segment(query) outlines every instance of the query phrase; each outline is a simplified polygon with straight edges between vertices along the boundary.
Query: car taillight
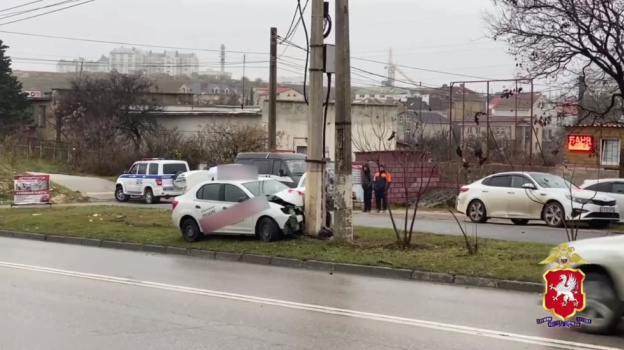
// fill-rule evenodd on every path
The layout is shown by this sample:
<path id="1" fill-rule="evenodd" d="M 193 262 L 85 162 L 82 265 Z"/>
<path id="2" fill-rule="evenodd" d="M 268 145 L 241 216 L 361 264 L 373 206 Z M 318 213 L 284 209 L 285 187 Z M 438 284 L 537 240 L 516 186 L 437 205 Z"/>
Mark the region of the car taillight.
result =
<path id="1" fill-rule="evenodd" d="M 179 202 L 176 200 L 175 199 L 172 203 L 172 209 L 175 209 Z"/>
<path id="2" fill-rule="evenodd" d="M 465 192 L 469 191 L 469 188 L 467 187 L 461 187 L 460 190 L 460 192 Z"/>
<path id="3" fill-rule="evenodd" d="M 156 185 L 158 186 L 162 186 L 162 179 L 156 179 Z"/>

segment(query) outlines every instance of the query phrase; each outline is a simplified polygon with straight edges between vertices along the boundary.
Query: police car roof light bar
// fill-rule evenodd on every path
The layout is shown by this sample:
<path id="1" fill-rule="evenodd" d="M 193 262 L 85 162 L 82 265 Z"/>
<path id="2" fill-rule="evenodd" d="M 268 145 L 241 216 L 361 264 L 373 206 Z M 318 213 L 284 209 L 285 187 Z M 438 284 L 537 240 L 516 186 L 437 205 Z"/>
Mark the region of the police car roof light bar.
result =
<path id="1" fill-rule="evenodd" d="M 157 160 L 165 160 L 165 158 L 142 158 L 142 161 Z"/>

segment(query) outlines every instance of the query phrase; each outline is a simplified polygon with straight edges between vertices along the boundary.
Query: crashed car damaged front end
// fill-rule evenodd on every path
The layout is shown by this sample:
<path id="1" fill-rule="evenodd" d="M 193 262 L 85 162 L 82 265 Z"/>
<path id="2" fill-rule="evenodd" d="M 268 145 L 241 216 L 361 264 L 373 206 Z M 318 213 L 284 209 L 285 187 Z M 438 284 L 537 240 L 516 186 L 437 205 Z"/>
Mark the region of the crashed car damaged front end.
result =
<path id="1" fill-rule="evenodd" d="M 287 235 L 299 235 L 303 234 L 304 224 L 305 221 L 303 207 L 303 192 L 296 189 L 288 189 L 268 197 L 269 202 L 279 205 L 282 213 L 287 216 L 284 225 L 280 225 L 283 232 Z"/>

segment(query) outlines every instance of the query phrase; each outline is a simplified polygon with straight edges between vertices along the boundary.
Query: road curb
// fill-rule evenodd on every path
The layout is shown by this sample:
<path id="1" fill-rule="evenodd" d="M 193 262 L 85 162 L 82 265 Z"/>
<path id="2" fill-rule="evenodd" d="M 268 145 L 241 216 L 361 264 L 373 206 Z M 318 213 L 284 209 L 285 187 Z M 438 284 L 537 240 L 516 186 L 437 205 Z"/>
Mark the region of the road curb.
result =
<path id="1" fill-rule="evenodd" d="M 5 231 L 0 230 L 0 237 L 23 239 L 49 242 L 134 251 L 140 251 L 150 253 L 183 256 L 205 259 L 248 263 L 253 264 L 325 271 L 396 279 L 421 281 L 446 284 L 450 284 L 533 293 L 543 293 L 545 287 L 539 283 L 521 281 L 505 280 L 477 277 L 386 267 L 327 262 L 328 261 L 302 260 L 289 258 L 268 256 L 256 254 L 244 254 L 228 252 L 218 252 L 198 249 L 144 244 L 107 240 L 101 240 L 67 236 Z"/>

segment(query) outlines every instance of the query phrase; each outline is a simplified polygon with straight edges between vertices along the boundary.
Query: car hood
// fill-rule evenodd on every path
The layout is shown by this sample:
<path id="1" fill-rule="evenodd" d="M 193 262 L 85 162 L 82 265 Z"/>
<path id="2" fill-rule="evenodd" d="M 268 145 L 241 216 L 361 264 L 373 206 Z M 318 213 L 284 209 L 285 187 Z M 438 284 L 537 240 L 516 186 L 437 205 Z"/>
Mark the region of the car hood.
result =
<path id="1" fill-rule="evenodd" d="M 297 188 L 288 189 L 281 191 L 269 197 L 269 201 L 279 204 L 282 204 L 282 202 L 298 207 L 303 207 L 304 203 L 304 198 L 305 188 L 301 187 Z"/>
<path id="2" fill-rule="evenodd" d="M 611 201 L 616 200 L 609 196 L 595 191 L 580 189 L 573 189 L 571 190 L 567 188 L 549 188 L 543 190 L 554 193 L 562 193 L 567 195 L 571 194 L 573 197 L 583 199 L 594 199 L 602 201 Z"/>

